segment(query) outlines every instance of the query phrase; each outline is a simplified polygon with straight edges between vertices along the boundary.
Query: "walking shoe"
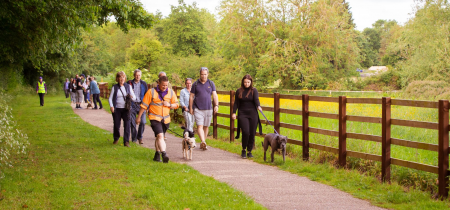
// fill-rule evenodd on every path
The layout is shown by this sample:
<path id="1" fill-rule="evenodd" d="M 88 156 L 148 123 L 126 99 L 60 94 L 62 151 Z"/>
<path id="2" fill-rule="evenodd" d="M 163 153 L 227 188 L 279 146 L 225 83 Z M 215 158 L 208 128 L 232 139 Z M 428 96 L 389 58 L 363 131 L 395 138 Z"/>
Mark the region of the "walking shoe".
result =
<path id="1" fill-rule="evenodd" d="M 248 154 L 247 152 L 247 157 L 249 158 L 253 158 L 254 157 L 250 151 Z"/>
<path id="2" fill-rule="evenodd" d="M 118 142 L 118 140 L 114 140 L 113 143 L 113 144 L 117 144 Z"/>
<path id="3" fill-rule="evenodd" d="M 206 142 L 201 142 L 200 147 L 200 149 L 205 150 L 207 150 L 207 147 Z"/>
<path id="4" fill-rule="evenodd" d="M 139 141 L 139 144 L 143 144 L 143 140 L 141 139 L 137 140 Z"/>
<path id="5" fill-rule="evenodd" d="M 154 155 L 153 161 L 160 162 L 161 162 L 160 156 L 160 152 L 155 152 L 155 157 Z"/>
<path id="6" fill-rule="evenodd" d="M 169 162 L 169 158 L 166 153 L 167 152 L 161 152 L 163 160 L 163 163 L 168 163 Z"/>
<path id="7" fill-rule="evenodd" d="M 246 153 L 246 151 L 244 150 L 242 150 L 241 155 L 242 158 L 245 159 L 247 158 Z"/>
<path id="8" fill-rule="evenodd" d="M 130 147 L 129 142 L 124 142 L 124 146 L 126 147 Z"/>
<path id="9" fill-rule="evenodd" d="M 103 107 L 98 108 L 101 109 L 103 109 Z"/>
<path id="10" fill-rule="evenodd" d="M 92 108 L 95 109 L 99 109 L 96 107 Z"/>

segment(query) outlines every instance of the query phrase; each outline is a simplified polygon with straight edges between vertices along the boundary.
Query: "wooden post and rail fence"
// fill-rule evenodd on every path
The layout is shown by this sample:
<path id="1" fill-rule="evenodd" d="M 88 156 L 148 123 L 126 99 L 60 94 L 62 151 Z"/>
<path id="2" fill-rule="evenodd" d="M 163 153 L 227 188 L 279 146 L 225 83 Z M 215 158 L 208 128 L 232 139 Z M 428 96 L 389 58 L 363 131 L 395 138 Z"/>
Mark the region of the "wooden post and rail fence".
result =
<path id="1" fill-rule="evenodd" d="M 260 92 L 259 97 L 274 98 L 274 103 L 273 107 L 266 107 L 262 106 L 263 110 L 274 113 L 274 120 L 270 121 L 278 132 L 280 132 L 280 127 L 302 131 L 302 140 L 289 139 L 287 143 L 302 146 L 302 157 L 305 161 L 309 159 L 309 149 L 315 149 L 325 151 L 337 154 L 340 166 L 345 168 L 347 157 L 352 157 L 381 162 L 382 181 L 386 182 L 390 182 L 391 174 L 391 165 L 395 165 L 428 172 L 438 174 L 438 188 L 439 196 L 447 199 L 449 191 L 449 100 L 439 100 L 438 102 L 392 99 L 388 97 L 378 98 L 346 98 L 345 96 L 333 97 L 327 97 L 303 95 L 284 95 L 277 93 L 269 94 Z M 437 109 L 439 116 L 438 123 L 395 119 L 391 119 L 391 105 L 400 106 L 405 106 Z M 391 145 L 395 145 L 412 148 L 438 152 L 438 166 L 429 165 L 393 158 L 391 156 Z M 438 130 L 438 144 L 433 144 L 404 140 L 391 137 L 391 125 Z M 219 106 L 230 106 L 230 114 L 219 113 L 213 114 L 213 137 L 217 139 L 217 128 L 230 130 L 229 140 L 233 142 L 236 129 L 234 120 L 230 120 L 229 126 L 227 125 L 218 124 L 216 117 L 231 118 L 234 102 L 235 91 L 217 91 L 218 95 L 230 95 L 230 102 L 219 102 Z M 377 155 L 347 150 L 346 146 L 347 138 L 356 139 L 381 143 L 381 156 Z M 370 117 L 347 115 L 346 109 L 348 104 L 378 104 L 382 106 L 382 117 Z M 381 124 L 382 132 L 381 136 L 347 132 L 347 121 Z M 338 114 L 315 112 L 309 111 L 309 101 L 315 101 L 337 103 L 339 106 Z M 339 121 L 338 131 L 309 127 L 309 117 L 314 117 L 330 119 L 334 119 Z M 339 141 L 338 148 L 311 143 L 309 141 L 309 133 L 313 133 L 331 136 L 338 137 Z M 302 101 L 302 110 L 297 110 L 280 108 L 280 99 L 286 99 Z M 297 115 L 302 115 L 301 125 L 283 123 L 280 117 L 281 113 Z M 101 96 L 107 98 L 109 95 L 109 90 L 106 85 L 100 85 L 101 92 Z M 177 87 L 174 85 L 173 89 L 177 94 Z M 266 120 L 261 120 L 262 123 L 267 123 Z"/>

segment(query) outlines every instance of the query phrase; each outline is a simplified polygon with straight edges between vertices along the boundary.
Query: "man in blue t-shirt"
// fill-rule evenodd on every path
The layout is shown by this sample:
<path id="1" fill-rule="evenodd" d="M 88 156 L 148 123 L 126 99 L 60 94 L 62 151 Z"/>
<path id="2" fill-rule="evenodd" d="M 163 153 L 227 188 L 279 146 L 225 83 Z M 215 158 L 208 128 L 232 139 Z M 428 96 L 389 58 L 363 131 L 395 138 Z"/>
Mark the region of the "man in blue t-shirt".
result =
<path id="1" fill-rule="evenodd" d="M 211 123 L 212 116 L 212 112 L 217 113 L 219 108 L 218 102 L 218 96 L 216 92 L 216 88 L 214 82 L 208 79 L 208 68 L 202 67 L 200 70 L 200 77 L 192 86 L 190 94 L 189 105 L 192 108 L 188 111 L 194 116 L 197 126 L 198 132 L 201 142 L 200 149 L 206 150 L 207 148 L 205 140 L 208 134 L 208 129 Z M 211 102 L 211 95 L 213 96 L 214 104 L 214 108 Z"/>

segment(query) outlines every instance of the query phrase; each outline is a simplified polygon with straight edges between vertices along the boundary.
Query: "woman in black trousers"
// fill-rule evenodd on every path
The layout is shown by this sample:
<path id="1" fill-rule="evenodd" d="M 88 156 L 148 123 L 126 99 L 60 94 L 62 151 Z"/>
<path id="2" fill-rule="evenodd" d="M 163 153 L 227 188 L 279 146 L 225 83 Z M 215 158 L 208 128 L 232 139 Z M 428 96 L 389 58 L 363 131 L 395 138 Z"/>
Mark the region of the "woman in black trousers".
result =
<path id="1" fill-rule="evenodd" d="M 257 89 L 253 87 L 253 81 L 251 76 L 247 74 L 243 78 L 241 82 L 241 87 L 236 91 L 235 98 L 235 103 L 233 108 L 233 112 L 232 119 L 235 120 L 236 118 L 236 111 L 239 110 L 238 114 L 238 137 L 241 129 L 242 131 L 242 149 L 243 149 L 241 154 L 242 158 L 252 158 L 253 156 L 251 152 L 252 151 L 255 140 L 256 129 L 258 124 L 260 125 L 259 115 L 257 109 L 262 111 L 260 104 L 259 97 Z M 260 127 L 260 133 L 261 131 L 261 125 Z"/>
<path id="2" fill-rule="evenodd" d="M 122 70 L 116 74 L 116 80 L 117 84 L 112 87 L 111 92 L 109 99 L 110 108 L 113 118 L 114 123 L 113 136 L 114 139 L 113 144 L 117 144 L 120 137 L 120 133 L 119 131 L 122 119 L 124 124 L 124 130 L 123 134 L 124 146 L 129 147 L 130 129 L 130 112 L 125 108 L 126 98 L 129 93 L 134 101 L 135 97 L 134 92 L 129 84 L 125 83 L 126 79 L 126 75 Z"/>

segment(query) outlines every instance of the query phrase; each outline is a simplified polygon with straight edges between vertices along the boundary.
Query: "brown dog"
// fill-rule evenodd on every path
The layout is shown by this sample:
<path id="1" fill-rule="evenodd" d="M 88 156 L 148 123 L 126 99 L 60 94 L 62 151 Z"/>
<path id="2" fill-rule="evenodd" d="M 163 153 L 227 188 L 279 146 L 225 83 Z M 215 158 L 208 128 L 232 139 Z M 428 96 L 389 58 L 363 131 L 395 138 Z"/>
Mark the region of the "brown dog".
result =
<path id="1" fill-rule="evenodd" d="M 277 134 L 270 133 L 265 136 L 264 141 L 262 144 L 262 145 L 264 149 L 264 161 L 266 161 L 266 152 L 269 146 L 270 145 L 272 149 L 271 158 L 271 162 L 274 162 L 274 154 L 276 150 L 281 149 L 283 157 L 283 163 L 285 160 L 286 148 L 287 138 L 286 136 L 282 136 Z"/>

